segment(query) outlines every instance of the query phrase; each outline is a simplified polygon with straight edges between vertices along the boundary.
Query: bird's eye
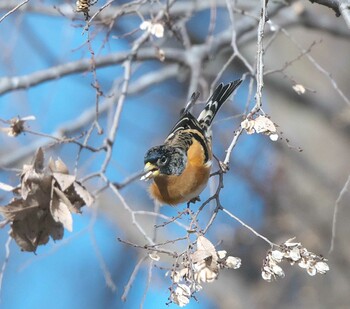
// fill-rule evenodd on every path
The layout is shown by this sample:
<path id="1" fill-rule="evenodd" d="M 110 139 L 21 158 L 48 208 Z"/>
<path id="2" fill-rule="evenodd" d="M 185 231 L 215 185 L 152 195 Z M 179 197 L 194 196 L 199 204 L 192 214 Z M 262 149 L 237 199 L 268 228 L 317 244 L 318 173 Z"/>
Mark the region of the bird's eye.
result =
<path id="1" fill-rule="evenodd" d="M 162 156 L 159 160 L 159 163 L 163 165 L 167 163 L 168 159 L 166 156 Z"/>

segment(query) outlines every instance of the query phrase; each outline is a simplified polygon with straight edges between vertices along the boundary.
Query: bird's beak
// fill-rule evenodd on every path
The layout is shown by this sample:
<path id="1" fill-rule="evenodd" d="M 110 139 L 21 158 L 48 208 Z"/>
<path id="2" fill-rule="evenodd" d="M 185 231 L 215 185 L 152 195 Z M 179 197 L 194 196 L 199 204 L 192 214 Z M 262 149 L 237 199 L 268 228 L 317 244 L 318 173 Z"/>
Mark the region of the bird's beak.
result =
<path id="1" fill-rule="evenodd" d="M 142 180 L 146 180 L 146 181 L 155 177 L 159 175 L 160 172 L 157 166 L 154 165 L 149 162 L 147 162 L 144 167 L 144 175 L 139 179 Z"/>

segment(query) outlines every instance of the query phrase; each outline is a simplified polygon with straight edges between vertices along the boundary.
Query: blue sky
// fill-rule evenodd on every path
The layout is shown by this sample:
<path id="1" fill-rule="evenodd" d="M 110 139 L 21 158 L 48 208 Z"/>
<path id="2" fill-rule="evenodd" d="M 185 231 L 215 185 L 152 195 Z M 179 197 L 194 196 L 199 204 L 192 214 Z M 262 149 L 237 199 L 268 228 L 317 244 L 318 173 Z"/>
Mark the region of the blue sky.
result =
<path id="1" fill-rule="evenodd" d="M 83 215 L 74 215 L 74 232 L 66 232 L 63 240 L 39 248 L 36 254 L 23 252 L 12 242 L 10 247 L 11 253 L 4 275 L 1 296 L 1 308 L 124 308 L 135 308 L 140 304 L 146 287 L 147 268 L 142 268 L 125 303 L 121 302 L 120 297 L 134 267 L 137 262 L 138 251 L 117 242 L 116 238 L 125 234 L 102 213 L 98 213 L 96 220 L 92 216 L 93 212 L 83 208 Z M 87 40 L 80 27 L 72 27 L 82 23 L 68 21 L 62 18 L 33 15 L 28 16 L 15 14 L 0 23 L 0 42 L 4 50 L 0 58 L 0 76 L 20 76 L 56 65 L 83 58 L 89 58 L 87 45 L 81 46 Z M 179 81 L 172 80 L 140 95 L 128 98 L 121 117 L 119 131 L 107 175 L 113 181 L 119 181 L 142 168 L 144 153 L 149 147 L 162 142 L 178 116 L 172 110 L 179 110 L 183 107 L 187 89 Z M 50 134 L 63 124 L 72 121 L 84 110 L 95 105 L 95 91 L 91 86 L 93 79 L 91 73 L 73 75 L 41 84 L 32 88 L 13 92 L 0 96 L 0 118 L 7 119 L 18 116 L 35 115 L 37 120 L 29 123 L 32 130 Z M 225 187 L 222 193 L 222 204 L 248 223 L 258 227 L 264 214 L 262 198 L 254 193 L 250 185 L 234 172 L 234 165 L 232 171 L 225 176 Z M 253 164 L 258 174 L 265 175 L 269 173 L 269 165 L 264 153 L 252 162 L 251 157 L 266 144 L 264 138 L 248 138 L 244 135 L 234 152 L 235 162 L 249 166 Z M 168 295 L 167 282 L 163 272 L 154 269 L 154 279 L 145 299 L 144 308 L 154 308 L 154 303 L 161 304 L 159 308 L 165 307 Z M 26 146 L 39 138 L 28 134 L 12 139 L 1 133 L 0 143 L 3 155 Z M 99 55 L 125 50 L 130 46 L 126 40 L 110 39 L 107 45 L 100 50 L 104 37 L 102 33 L 95 37 L 92 45 Z M 83 151 L 79 175 L 83 176 L 100 168 L 102 156 Z M 103 90 L 107 91 L 115 78 L 121 78 L 122 67 L 114 66 L 96 71 Z M 138 184 L 125 191 L 126 198 L 144 201 L 145 209 L 152 210 L 152 202 L 145 191 L 145 186 Z M 65 145 L 52 151 L 50 155 L 62 157 L 72 171 L 78 147 L 71 145 Z M 115 292 L 107 287 L 98 254 L 102 256 L 117 288 Z M 199 294 L 199 303 L 192 301 L 188 308 L 211 308 L 215 305 L 203 293 Z M 207 24 L 208 16 L 204 14 L 197 17 L 192 26 L 194 33 Z M 0 181 L 15 185 L 17 180 L 14 173 L 0 172 Z M 214 130 L 227 129 L 232 131 L 233 127 L 229 120 L 214 125 Z M 233 232 L 238 225 L 225 217 L 219 216 L 216 224 L 230 224 Z M 246 85 L 242 84 L 235 101 L 245 103 Z M 137 75 L 155 69 L 156 65 L 151 62 L 138 69 Z M 0 248 L 5 246 L 8 227 L 0 231 Z M 228 72 L 223 78 L 223 82 L 235 79 L 241 75 Z M 224 155 L 223 143 L 214 143 L 216 154 Z M 109 120 L 102 116 L 101 124 L 108 132 Z M 162 213 L 172 215 L 177 211 L 164 206 Z M 137 27 L 133 20 L 124 26 L 131 29 Z M 4 261 L 5 251 L 0 249 L 0 264 Z M 4 194 L 1 203 L 5 204 L 10 197 Z M 101 138 L 97 136 L 90 142 L 98 144 Z M 213 242 L 221 240 L 213 233 Z M 225 18 L 217 28 L 224 27 Z M 206 216 L 211 216 L 208 208 Z M 165 101 L 159 105 L 160 98 Z"/>

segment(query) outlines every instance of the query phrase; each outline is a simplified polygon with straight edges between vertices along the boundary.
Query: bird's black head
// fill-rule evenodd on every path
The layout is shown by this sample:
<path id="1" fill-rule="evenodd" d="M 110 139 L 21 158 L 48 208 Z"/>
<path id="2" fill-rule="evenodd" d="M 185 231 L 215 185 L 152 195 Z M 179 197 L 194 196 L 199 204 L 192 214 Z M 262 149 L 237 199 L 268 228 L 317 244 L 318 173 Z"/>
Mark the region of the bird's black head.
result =
<path id="1" fill-rule="evenodd" d="M 165 145 L 152 147 L 145 155 L 144 160 L 145 167 L 144 168 L 145 172 L 149 172 L 144 176 L 144 180 L 145 179 L 153 178 L 159 175 L 180 175 L 186 167 L 187 157 L 185 151 L 181 149 Z"/>

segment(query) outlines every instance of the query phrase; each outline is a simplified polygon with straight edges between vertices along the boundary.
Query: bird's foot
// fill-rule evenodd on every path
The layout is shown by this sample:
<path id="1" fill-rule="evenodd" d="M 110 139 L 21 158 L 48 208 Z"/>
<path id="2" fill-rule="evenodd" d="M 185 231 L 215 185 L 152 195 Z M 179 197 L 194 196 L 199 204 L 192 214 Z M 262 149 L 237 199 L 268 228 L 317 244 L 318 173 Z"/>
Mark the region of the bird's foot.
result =
<path id="1" fill-rule="evenodd" d="M 200 202 L 201 201 L 199 196 L 198 196 L 194 198 L 193 198 L 190 200 L 189 201 L 187 204 L 187 208 L 189 208 L 191 203 L 193 203 L 193 204 L 197 202 L 198 200 Z"/>

